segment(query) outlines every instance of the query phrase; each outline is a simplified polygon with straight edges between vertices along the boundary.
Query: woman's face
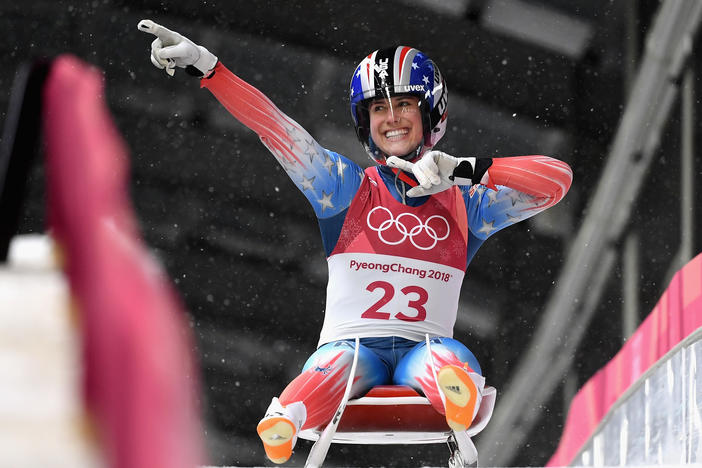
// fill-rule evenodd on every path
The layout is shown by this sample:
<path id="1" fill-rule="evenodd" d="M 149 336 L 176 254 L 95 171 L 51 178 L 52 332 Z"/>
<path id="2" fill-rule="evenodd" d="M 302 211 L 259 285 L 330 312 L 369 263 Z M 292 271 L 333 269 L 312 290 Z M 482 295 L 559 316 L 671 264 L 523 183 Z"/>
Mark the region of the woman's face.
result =
<path id="1" fill-rule="evenodd" d="M 370 126 L 371 136 L 376 145 L 388 156 L 403 156 L 415 150 L 422 140 L 423 130 L 418 96 L 396 96 L 389 99 L 384 98 L 373 100 L 369 106 Z"/>

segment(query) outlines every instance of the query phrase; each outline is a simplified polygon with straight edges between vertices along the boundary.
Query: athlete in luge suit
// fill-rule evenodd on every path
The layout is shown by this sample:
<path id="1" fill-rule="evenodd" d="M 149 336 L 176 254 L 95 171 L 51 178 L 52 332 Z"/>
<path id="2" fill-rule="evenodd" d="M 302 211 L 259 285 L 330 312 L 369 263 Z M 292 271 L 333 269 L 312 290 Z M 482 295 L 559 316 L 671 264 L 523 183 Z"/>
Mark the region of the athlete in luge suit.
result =
<path id="1" fill-rule="evenodd" d="M 177 66 L 201 77 L 201 86 L 207 88 L 233 116 L 255 132 L 310 202 L 318 218 L 329 269 L 325 317 L 317 350 L 310 357 L 299 374 L 271 404 L 257 428 L 269 460 L 281 464 L 289 459 L 300 431 L 328 423 L 342 400 L 354 353 L 354 338 L 360 337 L 359 358 L 351 396 L 361 396 L 374 386 L 391 383 L 410 386 L 426 396 L 437 411 L 445 415 L 450 428 L 460 432 L 469 428 L 479 412 L 482 426 L 489 420 L 494 404 L 496 390 L 486 385 L 478 361 L 464 345 L 452 338 L 462 280 L 468 264 L 481 244 L 497 231 L 536 214 L 560 201 L 571 186 L 572 172 L 568 164 L 542 155 L 498 158 L 457 158 L 432 149 L 445 134 L 448 98 L 445 80 L 436 65 L 418 49 L 401 46 L 376 51 L 364 58 L 353 73 L 350 89 L 351 113 L 359 140 L 377 165 L 364 169 L 344 156 L 322 147 L 315 139 L 260 92 L 227 69 L 213 54 L 177 33 L 144 19 L 138 29 L 157 35 L 152 45 L 151 62 L 172 75 Z M 425 337 L 430 337 L 432 357 L 428 356 Z"/>

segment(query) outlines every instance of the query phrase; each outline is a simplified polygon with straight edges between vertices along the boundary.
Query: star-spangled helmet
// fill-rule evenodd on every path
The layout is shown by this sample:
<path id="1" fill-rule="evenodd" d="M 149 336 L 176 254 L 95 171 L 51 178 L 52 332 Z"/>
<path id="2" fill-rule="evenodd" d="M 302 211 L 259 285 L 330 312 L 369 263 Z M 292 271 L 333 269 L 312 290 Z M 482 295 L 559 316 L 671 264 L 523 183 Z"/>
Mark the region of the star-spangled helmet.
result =
<path id="1" fill-rule="evenodd" d="M 394 96 L 410 94 L 418 96 L 423 128 L 423 140 L 415 150 L 408 154 L 399 156 L 409 160 L 415 159 L 434 146 L 444 134 L 446 129 L 448 95 L 445 81 L 436 64 L 424 54 L 415 48 L 404 46 L 398 46 L 374 51 L 362 60 L 355 70 L 350 83 L 350 108 L 358 138 L 370 156 L 381 164 L 388 156 L 376 146 L 371 137 L 368 104 L 374 98 L 389 98 Z"/>

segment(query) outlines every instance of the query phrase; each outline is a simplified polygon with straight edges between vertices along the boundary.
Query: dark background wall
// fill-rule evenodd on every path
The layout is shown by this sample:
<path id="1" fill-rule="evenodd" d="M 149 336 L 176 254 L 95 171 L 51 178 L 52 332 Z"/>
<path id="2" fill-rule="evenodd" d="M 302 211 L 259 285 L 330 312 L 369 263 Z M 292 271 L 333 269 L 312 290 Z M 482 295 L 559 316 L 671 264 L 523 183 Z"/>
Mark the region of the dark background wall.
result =
<path id="1" fill-rule="evenodd" d="M 4 120 L 14 74 L 22 62 L 69 52 L 105 70 L 106 96 L 113 116 L 132 152 L 132 198 L 146 241 L 163 264 L 186 305 L 197 340 L 203 387 L 202 408 L 213 465 L 261 465 L 265 459 L 254 429 L 269 402 L 295 375 L 315 346 L 323 315 L 327 266 L 312 209 L 253 134 L 236 121 L 195 80 L 179 69 L 173 79 L 149 63 L 150 36 L 136 31 L 137 21 L 147 17 L 182 33 L 215 53 L 231 70 L 263 91 L 285 112 L 302 124 L 321 143 L 367 166 L 370 162 L 355 138 L 347 103 L 348 80 L 357 62 L 370 51 L 391 44 L 408 44 L 423 50 L 439 64 L 450 89 L 449 127 L 440 149 L 458 156 L 550 155 L 571 163 L 576 177 L 572 190 L 561 204 L 531 220 L 506 229 L 484 244 L 466 273 L 455 336 L 475 352 L 489 381 L 500 393 L 530 340 L 601 170 L 625 100 L 625 86 L 641 50 L 641 44 L 658 1 L 561 0 L 459 0 L 435 2 L 421 0 L 258 2 L 122 0 L 0 2 L 0 58 L 0 120 Z M 620 270 L 614 271 L 593 323 L 558 391 L 553 395 L 513 465 L 543 465 L 556 446 L 571 393 L 616 352 L 622 343 Z M 641 317 L 649 311 L 665 286 L 665 267 L 677 240 L 676 196 L 678 131 L 674 121 L 669 128 L 656 170 L 636 208 L 635 224 L 642 244 Z M 443 463 L 448 452 L 442 445 L 408 448 L 333 446 L 329 463 L 347 466 L 416 466 Z M 21 232 L 44 230 L 42 166 L 37 164 L 31 181 Z M 292 464 L 302 464 L 310 444 L 300 440 Z"/>

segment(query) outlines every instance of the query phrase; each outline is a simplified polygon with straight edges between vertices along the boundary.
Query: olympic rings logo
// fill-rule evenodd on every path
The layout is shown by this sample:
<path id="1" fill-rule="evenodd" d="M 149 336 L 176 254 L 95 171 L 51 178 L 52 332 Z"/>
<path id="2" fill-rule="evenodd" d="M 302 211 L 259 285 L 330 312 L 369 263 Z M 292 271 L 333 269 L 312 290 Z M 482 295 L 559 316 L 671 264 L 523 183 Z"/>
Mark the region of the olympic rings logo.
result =
<path id="1" fill-rule="evenodd" d="M 395 218 L 390 210 L 382 206 L 377 206 L 370 211 L 367 216 L 367 224 L 370 229 L 378 233 L 379 239 L 387 245 L 396 245 L 400 244 L 409 238 L 410 242 L 418 249 L 423 250 L 429 250 L 435 247 L 439 241 L 447 239 L 450 233 L 450 227 L 448 222 L 443 216 L 437 215 L 430 216 L 424 223 L 418 216 L 411 213 L 401 213 Z M 376 224 L 372 222 L 371 217 L 381 209 L 386 215 L 380 215 L 381 218 L 386 218 Z M 398 239 L 387 239 L 393 232 Z M 378 214 L 374 217 L 376 222 L 378 221 Z M 432 242 L 422 242 L 422 240 L 428 241 Z M 443 232 L 443 236 L 439 234 Z"/>

